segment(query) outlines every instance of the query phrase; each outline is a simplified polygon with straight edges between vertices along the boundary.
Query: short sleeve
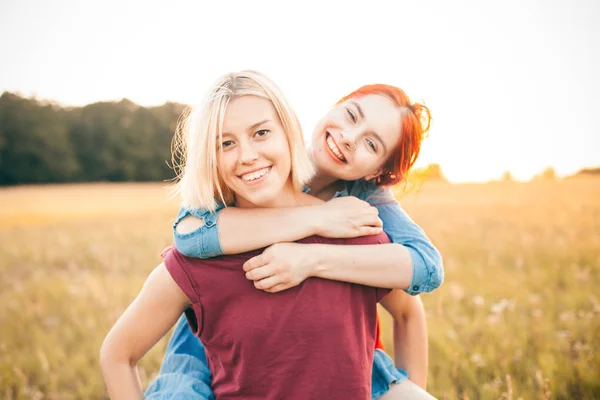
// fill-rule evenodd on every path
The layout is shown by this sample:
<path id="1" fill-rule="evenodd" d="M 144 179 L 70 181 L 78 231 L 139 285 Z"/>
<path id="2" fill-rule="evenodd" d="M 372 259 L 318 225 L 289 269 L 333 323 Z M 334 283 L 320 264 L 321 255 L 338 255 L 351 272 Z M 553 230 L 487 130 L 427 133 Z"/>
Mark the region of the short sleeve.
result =
<path id="1" fill-rule="evenodd" d="M 173 227 L 174 241 L 176 248 L 185 256 L 205 259 L 218 256 L 223 255 L 223 251 L 220 244 L 217 220 L 224 207 L 220 204 L 215 211 L 211 212 L 204 209 L 192 209 L 182 208 L 179 212 Z M 204 224 L 199 228 L 191 232 L 182 234 L 177 232 L 176 228 L 180 221 L 189 216 L 193 216 L 203 220 Z"/>
<path id="2" fill-rule="evenodd" d="M 188 298 L 192 304 L 198 303 L 199 299 L 194 281 L 189 269 L 189 265 L 182 254 L 173 246 L 165 249 L 161 255 L 164 265 L 176 283 Z"/>

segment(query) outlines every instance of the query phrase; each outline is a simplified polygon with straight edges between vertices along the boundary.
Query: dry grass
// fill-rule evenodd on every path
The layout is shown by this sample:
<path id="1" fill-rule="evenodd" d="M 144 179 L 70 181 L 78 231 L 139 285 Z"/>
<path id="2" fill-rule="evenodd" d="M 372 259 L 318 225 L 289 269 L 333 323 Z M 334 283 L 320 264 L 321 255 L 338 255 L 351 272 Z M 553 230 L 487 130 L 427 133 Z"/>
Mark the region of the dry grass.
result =
<path id="1" fill-rule="evenodd" d="M 446 281 L 441 289 L 423 297 L 428 313 L 430 336 L 430 391 L 441 399 L 590 399 L 600 397 L 600 358 L 597 350 L 600 343 L 600 297 L 594 289 L 600 282 L 600 180 L 472 185 L 427 184 L 402 199 L 403 206 L 426 231 L 445 256 Z M 90 399 L 106 397 L 98 363 L 98 349 L 107 331 L 138 291 L 150 270 L 159 262 L 159 252 L 171 242 L 170 224 L 178 208 L 160 184 L 97 184 L 85 185 L 20 187 L 0 189 L 0 399 Z M 141 374 L 145 384 L 158 370 L 166 341 L 162 342 L 142 361 Z M 389 343 L 390 332 L 384 329 Z"/>

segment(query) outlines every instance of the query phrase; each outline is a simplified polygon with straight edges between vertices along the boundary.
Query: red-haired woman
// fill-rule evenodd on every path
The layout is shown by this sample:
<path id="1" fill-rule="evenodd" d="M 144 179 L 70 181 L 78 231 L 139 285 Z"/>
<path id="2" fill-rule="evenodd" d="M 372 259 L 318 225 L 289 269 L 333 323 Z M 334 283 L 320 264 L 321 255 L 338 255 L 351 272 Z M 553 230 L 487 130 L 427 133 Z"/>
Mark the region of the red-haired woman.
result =
<path id="1" fill-rule="evenodd" d="M 257 289 L 275 293 L 299 285 L 309 277 L 343 281 L 395 289 L 382 303 L 395 319 L 394 336 L 396 366 L 382 350 L 382 342 L 378 338 L 372 377 L 372 397 L 384 399 L 399 398 L 410 394 L 418 398 L 432 398 L 425 391 L 428 359 L 427 331 L 422 302 L 416 295 L 436 289 L 443 282 L 443 267 L 440 255 L 425 234 L 399 206 L 389 187 L 404 182 L 418 155 L 431 118 L 427 106 L 412 101 L 401 89 L 390 85 L 376 84 L 364 86 L 344 97 L 319 121 L 313 132 L 311 150 L 316 173 L 305 191 L 327 202 L 321 206 L 265 209 L 244 209 L 223 205 L 213 212 L 183 206 L 174 225 L 175 244 L 180 252 L 191 257 L 207 258 L 225 254 L 235 254 L 267 247 L 262 254 L 247 261 L 244 266 L 247 279 L 252 280 Z M 202 345 L 192 333 L 182 316 L 170 341 L 159 377 L 146 393 L 149 399 L 162 398 L 190 391 L 199 398 L 210 398 L 210 375 Z M 334 238 L 346 238 L 378 234 L 383 229 L 393 243 L 370 246 L 346 246 L 292 243 L 302 238 L 313 235 Z M 243 177 L 246 184 L 262 178 L 258 176 Z"/>

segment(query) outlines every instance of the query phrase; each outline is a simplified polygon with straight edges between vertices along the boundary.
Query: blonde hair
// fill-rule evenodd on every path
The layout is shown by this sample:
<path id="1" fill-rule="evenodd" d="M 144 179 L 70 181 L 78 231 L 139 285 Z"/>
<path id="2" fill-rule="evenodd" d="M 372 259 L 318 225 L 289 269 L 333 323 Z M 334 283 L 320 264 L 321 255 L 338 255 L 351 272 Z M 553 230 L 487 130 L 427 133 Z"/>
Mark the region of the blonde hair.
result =
<path id="1" fill-rule="evenodd" d="M 183 208 L 202 208 L 214 212 L 219 202 L 227 206 L 234 201 L 234 194 L 223 182 L 218 173 L 217 166 L 217 138 L 221 137 L 224 117 L 229 101 L 233 98 L 251 95 L 269 100 L 273 105 L 288 137 L 289 148 L 291 157 L 291 176 L 294 189 L 301 190 L 305 183 L 312 177 L 314 171 L 305 147 L 301 126 L 295 113 L 281 91 L 269 78 L 255 71 L 246 70 L 239 72 L 226 74 L 219 78 L 211 88 L 202 104 L 186 109 L 180 118 L 172 144 L 172 161 L 176 171 L 178 180 L 175 186 L 175 193 L 181 196 Z"/>

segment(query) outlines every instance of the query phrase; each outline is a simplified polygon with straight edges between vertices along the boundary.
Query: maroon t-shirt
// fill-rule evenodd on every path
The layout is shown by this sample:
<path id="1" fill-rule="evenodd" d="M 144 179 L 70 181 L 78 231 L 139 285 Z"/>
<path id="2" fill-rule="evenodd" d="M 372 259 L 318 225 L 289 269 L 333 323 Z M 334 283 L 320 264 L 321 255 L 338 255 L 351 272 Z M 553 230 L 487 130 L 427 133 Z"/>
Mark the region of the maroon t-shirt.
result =
<path id="1" fill-rule="evenodd" d="M 204 260 L 185 257 L 173 247 L 163 253 L 164 263 L 175 281 L 191 301 L 192 307 L 186 311 L 190 326 L 206 347 L 208 361 L 212 374 L 212 388 L 217 400 L 230 399 L 283 399 L 287 400 L 326 399 L 371 399 L 371 379 L 377 315 L 376 304 L 390 291 L 356 284 L 316 278 L 309 278 L 298 286 L 282 292 L 273 294 L 256 289 L 251 281 L 246 279 L 242 266 L 245 261 L 259 254 L 262 250 Z M 328 239 L 315 236 L 300 240 L 299 243 L 350 244 L 370 244 L 389 243 L 387 236 L 383 234 L 353 239 Z"/>

